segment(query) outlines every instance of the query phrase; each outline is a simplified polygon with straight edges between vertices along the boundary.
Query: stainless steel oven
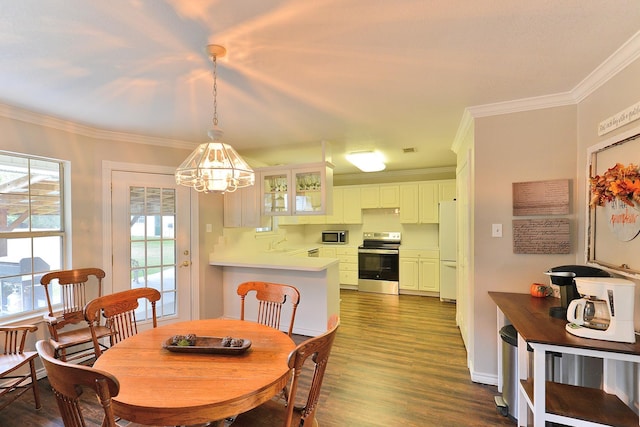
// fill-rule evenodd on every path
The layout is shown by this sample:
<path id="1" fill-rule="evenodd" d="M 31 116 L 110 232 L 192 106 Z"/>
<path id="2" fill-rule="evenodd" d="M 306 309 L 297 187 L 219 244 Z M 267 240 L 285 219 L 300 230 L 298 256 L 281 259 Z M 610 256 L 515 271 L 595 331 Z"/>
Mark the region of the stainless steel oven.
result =
<path id="1" fill-rule="evenodd" d="M 373 292 L 389 294 L 399 294 L 399 248 L 401 241 L 401 232 L 365 232 L 363 235 L 363 243 L 358 249 L 358 290 L 366 292 Z"/>

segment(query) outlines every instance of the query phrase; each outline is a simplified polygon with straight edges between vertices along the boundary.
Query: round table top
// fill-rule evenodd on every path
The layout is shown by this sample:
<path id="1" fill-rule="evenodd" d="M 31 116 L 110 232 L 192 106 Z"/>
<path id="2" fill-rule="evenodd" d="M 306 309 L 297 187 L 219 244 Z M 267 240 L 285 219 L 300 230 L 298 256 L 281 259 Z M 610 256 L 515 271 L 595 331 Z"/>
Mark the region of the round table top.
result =
<path id="1" fill-rule="evenodd" d="M 273 328 L 253 322 L 227 319 L 207 319 L 170 324 L 144 331 L 117 344 L 102 354 L 94 364 L 95 368 L 111 373 L 120 382 L 120 392 L 113 400 L 115 414 L 125 420 L 146 424 L 175 425 L 194 424 L 223 419 L 230 416 L 247 411 L 270 399 L 282 390 L 287 383 L 290 373 L 287 363 L 288 355 L 295 347 L 293 340 L 286 334 Z M 252 340 L 252 345 L 244 354 L 222 354 L 173 352 L 163 348 L 163 344 L 174 335 L 185 335 L 191 333 L 201 336 L 218 337 L 228 336 Z"/>

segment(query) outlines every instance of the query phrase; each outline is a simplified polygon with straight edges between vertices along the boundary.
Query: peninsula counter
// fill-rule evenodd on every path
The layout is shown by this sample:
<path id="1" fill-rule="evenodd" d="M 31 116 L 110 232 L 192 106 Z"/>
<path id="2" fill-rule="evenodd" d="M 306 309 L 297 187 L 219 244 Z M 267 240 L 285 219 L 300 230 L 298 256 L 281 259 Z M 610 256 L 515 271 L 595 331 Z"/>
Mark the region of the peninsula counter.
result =
<path id="1" fill-rule="evenodd" d="M 300 293 L 300 300 L 293 329 L 294 333 L 309 336 L 318 336 L 326 331 L 328 319 L 331 315 L 340 313 L 339 277 L 338 259 L 315 257 L 297 257 L 270 253 L 248 254 L 227 254 L 219 255 L 211 253 L 209 265 L 222 267 L 224 318 L 240 319 L 240 299 L 236 291 L 238 284 L 249 281 L 261 281 L 285 284 L 296 287 Z M 247 297 L 245 314 L 248 320 L 255 320 L 258 309 L 255 301 Z M 288 326 L 285 322 L 291 315 L 290 306 L 286 305 L 282 311 L 283 331 Z"/>

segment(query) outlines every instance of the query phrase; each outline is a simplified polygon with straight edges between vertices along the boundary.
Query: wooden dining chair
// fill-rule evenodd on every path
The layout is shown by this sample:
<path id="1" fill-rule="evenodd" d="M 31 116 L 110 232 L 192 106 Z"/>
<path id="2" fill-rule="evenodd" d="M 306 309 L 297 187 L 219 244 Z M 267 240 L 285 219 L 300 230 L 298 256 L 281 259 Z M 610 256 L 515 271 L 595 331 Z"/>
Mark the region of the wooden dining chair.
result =
<path id="1" fill-rule="evenodd" d="M 232 427 L 263 427 L 282 426 L 286 427 L 297 426 L 319 426 L 315 417 L 322 384 L 330 353 L 340 322 L 338 315 L 332 315 L 329 320 L 328 331 L 321 335 L 309 339 L 301 343 L 290 353 L 288 361 L 289 368 L 293 370 L 293 377 L 291 382 L 289 395 L 286 406 L 280 399 L 272 399 L 246 413 L 239 414 L 233 423 Z M 296 396 L 299 392 L 299 380 L 305 363 L 310 357 L 313 362 L 313 371 L 308 393 L 303 407 L 295 407 Z"/>
<path id="2" fill-rule="evenodd" d="M 41 407 L 34 362 L 38 355 L 36 351 L 24 351 L 25 345 L 28 334 L 35 332 L 38 328 L 34 325 L 22 325 L 18 326 L 4 326 L 0 327 L 0 336 L 2 339 L 3 350 L 0 356 L 0 410 L 5 408 L 19 397 L 30 389 L 32 390 L 34 397 L 36 410 Z"/>
<path id="3" fill-rule="evenodd" d="M 292 307 L 292 312 L 288 328 L 288 335 L 292 336 L 296 312 L 300 299 L 300 292 L 294 287 L 289 285 L 257 281 L 241 283 L 236 290 L 241 299 L 241 320 L 245 320 L 245 300 L 248 293 L 252 291 L 256 292 L 255 296 L 258 302 L 258 309 L 257 322 L 280 330 L 282 308 L 288 299 Z"/>
<path id="4" fill-rule="evenodd" d="M 102 355 L 102 349 L 99 340 L 100 322 L 103 317 L 105 321 L 105 327 L 109 329 L 110 346 L 138 333 L 138 328 L 136 312 L 139 306 L 139 300 L 144 298 L 150 305 L 153 328 L 157 327 L 156 303 L 161 297 L 160 292 L 153 288 L 135 288 L 99 297 L 90 301 L 84 308 L 84 316 L 89 325 L 92 335 L 96 357 Z"/>
<path id="5" fill-rule="evenodd" d="M 58 407 L 65 427 L 84 427 L 85 425 L 80 397 L 84 389 L 90 389 L 94 391 L 104 412 L 102 427 L 117 427 L 111 402 L 112 397 L 117 396 L 119 392 L 119 381 L 109 373 L 86 366 L 65 362 L 56 358 L 55 348 L 49 341 L 41 340 L 36 343 L 37 352 L 41 359 L 57 401 Z"/>
<path id="6" fill-rule="evenodd" d="M 93 346 L 89 346 L 92 342 L 92 333 L 85 321 L 83 310 L 91 295 L 102 296 L 102 280 L 105 276 L 105 272 L 98 268 L 80 268 L 78 269 L 64 270 L 49 272 L 42 276 L 40 283 L 44 286 L 48 309 L 48 314 L 44 316 L 57 357 L 64 361 L 69 361 L 84 358 L 90 355 L 94 356 Z M 53 287 L 56 283 L 60 286 L 61 308 L 53 299 L 54 291 Z M 111 332 L 103 326 L 98 326 L 94 332 L 100 337 L 107 337 Z M 56 315 L 56 310 L 60 310 L 60 314 Z"/>

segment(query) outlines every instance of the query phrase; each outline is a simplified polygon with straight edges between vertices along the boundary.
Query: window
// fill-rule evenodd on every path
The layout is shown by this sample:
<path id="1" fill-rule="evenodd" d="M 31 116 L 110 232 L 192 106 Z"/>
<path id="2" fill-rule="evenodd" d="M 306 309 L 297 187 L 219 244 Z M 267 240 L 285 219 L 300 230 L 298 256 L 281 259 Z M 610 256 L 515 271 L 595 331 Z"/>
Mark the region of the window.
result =
<path id="1" fill-rule="evenodd" d="M 59 161 L 11 154 L 0 152 L 0 322 L 7 317 L 30 313 L 47 306 L 44 288 L 39 283 L 41 276 L 48 271 L 61 269 L 64 264 L 65 222 L 63 204 L 64 197 L 63 188 L 64 164 Z M 53 303 L 60 303 L 59 292 L 54 297 Z"/>

